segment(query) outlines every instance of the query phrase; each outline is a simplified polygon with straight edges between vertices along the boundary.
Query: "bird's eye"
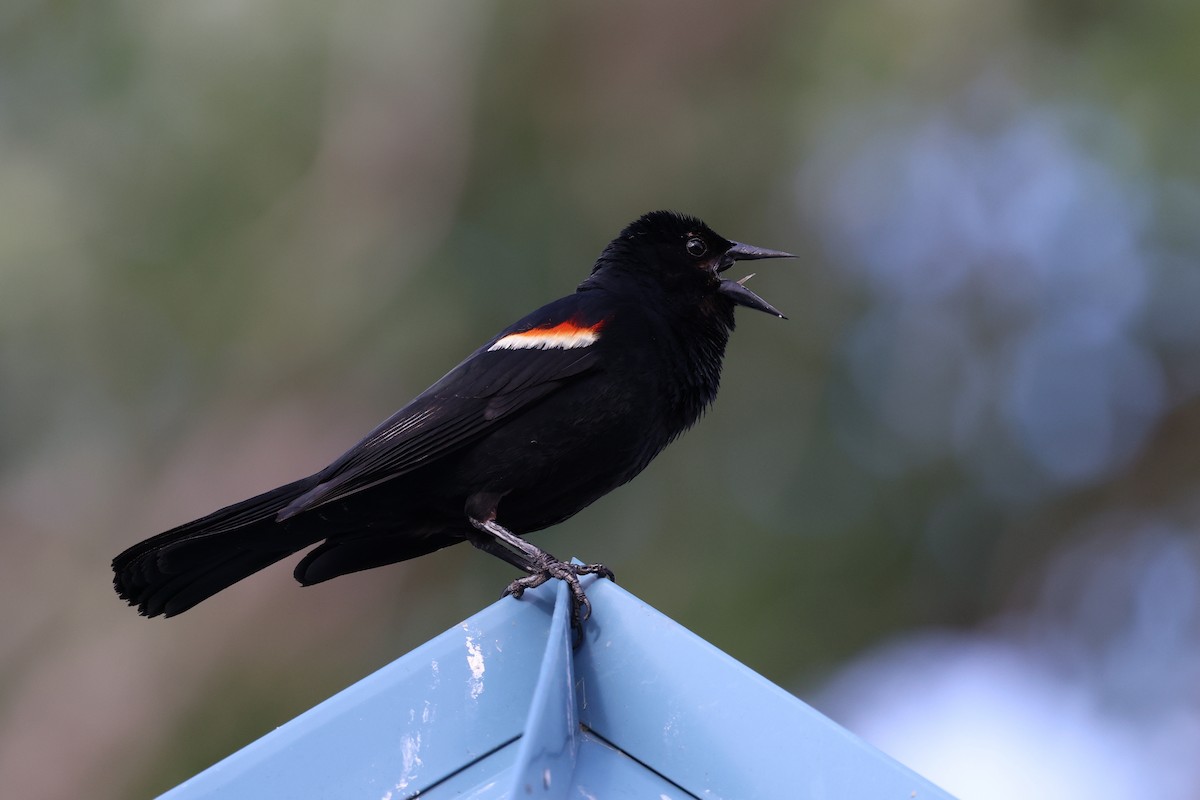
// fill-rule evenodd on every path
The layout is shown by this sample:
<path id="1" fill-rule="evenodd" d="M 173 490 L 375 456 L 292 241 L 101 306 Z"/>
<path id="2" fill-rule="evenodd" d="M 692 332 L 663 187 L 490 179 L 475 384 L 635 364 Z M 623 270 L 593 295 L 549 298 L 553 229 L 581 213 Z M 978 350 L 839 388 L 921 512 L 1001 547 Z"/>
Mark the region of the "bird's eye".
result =
<path id="1" fill-rule="evenodd" d="M 708 248 L 705 242 L 700 237 L 693 237 L 687 240 L 686 246 L 687 252 L 694 257 L 700 257 L 706 254 Z"/>

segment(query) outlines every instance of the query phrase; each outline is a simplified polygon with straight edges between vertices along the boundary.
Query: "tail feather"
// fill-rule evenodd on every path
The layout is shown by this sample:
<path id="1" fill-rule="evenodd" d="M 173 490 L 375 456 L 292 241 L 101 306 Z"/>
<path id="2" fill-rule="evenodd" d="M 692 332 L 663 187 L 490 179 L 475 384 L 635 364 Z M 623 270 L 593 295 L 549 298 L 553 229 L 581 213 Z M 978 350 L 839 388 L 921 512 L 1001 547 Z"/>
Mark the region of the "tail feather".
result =
<path id="1" fill-rule="evenodd" d="M 296 580 L 306 587 L 343 575 L 392 564 L 427 554 L 462 540 L 463 536 L 447 531 L 444 526 L 437 525 L 426 528 L 415 527 L 405 530 L 403 536 L 395 535 L 394 530 L 349 537 L 332 537 L 306 554 L 293 571 Z"/>
<path id="2" fill-rule="evenodd" d="M 293 524 L 277 523 L 274 515 L 311 487 L 311 479 L 305 479 L 278 488 L 150 538 L 125 550 L 113 560 L 114 586 L 119 595 L 146 616 L 173 615 L 180 613 L 246 577 L 320 540 L 324 535 Z"/>
<path id="3" fill-rule="evenodd" d="M 139 605 L 139 610 L 147 616 L 161 615 L 168 617 L 181 613 L 237 582 L 291 554 L 295 550 L 289 549 L 264 552 L 238 551 L 227 557 L 171 578 L 153 590 Z"/>

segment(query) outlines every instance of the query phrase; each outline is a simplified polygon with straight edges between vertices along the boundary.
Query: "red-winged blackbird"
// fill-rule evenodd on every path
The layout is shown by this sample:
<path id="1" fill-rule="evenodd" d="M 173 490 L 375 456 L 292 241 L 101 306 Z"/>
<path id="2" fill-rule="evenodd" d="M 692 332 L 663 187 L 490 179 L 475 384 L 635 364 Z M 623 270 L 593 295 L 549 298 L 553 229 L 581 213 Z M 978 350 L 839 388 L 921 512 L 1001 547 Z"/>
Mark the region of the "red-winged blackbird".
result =
<path id="1" fill-rule="evenodd" d="M 319 542 L 297 565 L 294 576 L 303 585 L 420 556 L 465 540 L 528 573 L 507 588 L 514 596 L 553 577 L 569 581 L 575 601 L 575 621 L 590 610 L 577 578 L 581 574 L 613 575 L 604 566 L 563 563 L 520 537 L 565 520 L 638 474 L 663 448 L 694 423 L 716 397 L 724 352 L 738 305 L 784 316 L 742 284 L 720 276 L 738 260 L 791 257 L 786 253 L 730 242 L 696 218 L 659 210 L 634 221 L 602 251 L 590 275 L 573 294 L 550 303 L 506 328 L 322 471 L 140 542 L 113 559 L 115 591 L 146 616 L 175 615 L 272 563 Z"/>

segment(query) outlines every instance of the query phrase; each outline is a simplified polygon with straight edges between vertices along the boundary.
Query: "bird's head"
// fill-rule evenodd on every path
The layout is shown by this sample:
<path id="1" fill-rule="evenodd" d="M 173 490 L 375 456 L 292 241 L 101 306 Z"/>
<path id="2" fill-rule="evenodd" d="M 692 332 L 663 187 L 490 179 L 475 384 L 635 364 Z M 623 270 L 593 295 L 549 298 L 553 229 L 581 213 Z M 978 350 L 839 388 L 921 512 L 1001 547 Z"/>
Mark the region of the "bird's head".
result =
<path id="1" fill-rule="evenodd" d="M 655 211 L 644 215 L 629 225 L 605 248 L 584 286 L 624 284 L 659 290 L 668 298 L 725 304 L 731 313 L 732 305 L 743 305 L 784 319 L 784 315 L 744 285 L 750 274 L 736 281 L 721 277 L 736 261 L 795 257 L 788 253 L 735 242 L 720 236 L 700 219 L 670 211 Z"/>

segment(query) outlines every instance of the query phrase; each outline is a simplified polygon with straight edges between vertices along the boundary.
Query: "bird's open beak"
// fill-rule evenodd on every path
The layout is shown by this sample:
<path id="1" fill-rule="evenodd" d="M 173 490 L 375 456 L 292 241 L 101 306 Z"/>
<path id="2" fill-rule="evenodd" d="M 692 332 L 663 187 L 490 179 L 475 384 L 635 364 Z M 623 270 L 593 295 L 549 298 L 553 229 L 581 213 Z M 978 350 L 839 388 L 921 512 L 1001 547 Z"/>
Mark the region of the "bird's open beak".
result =
<path id="1" fill-rule="evenodd" d="M 722 278 L 717 288 L 736 304 L 748 307 L 786 319 L 784 315 L 752 291 L 743 285 L 753 274 L 736 281 Z M 735 261 L 777 258 L 795 258 L 793 254 L 735 242 L 725 253 L 718 268 L 718 273 L 723 272 L 731 267 Z"/>

